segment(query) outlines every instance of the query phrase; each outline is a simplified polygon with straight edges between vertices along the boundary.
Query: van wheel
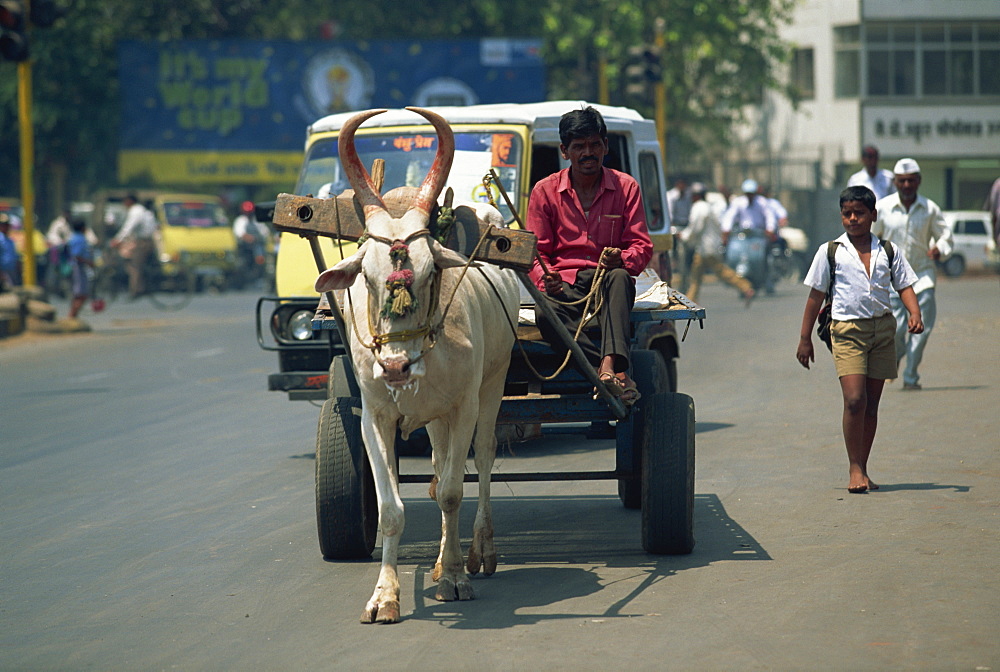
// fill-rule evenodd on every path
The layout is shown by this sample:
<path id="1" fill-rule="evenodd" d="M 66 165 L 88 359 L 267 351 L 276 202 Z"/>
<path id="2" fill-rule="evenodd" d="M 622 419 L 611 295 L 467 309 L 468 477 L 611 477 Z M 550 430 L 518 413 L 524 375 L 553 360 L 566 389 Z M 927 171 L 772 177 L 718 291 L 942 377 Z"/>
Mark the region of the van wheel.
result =
<path id="1" fill-rule="evenodd" d="M 964 273 L 966 264 L 964 258 L 960 255 L 953 255 L 943 263 L 943 270 L 946 275 L 950 277 L 956 277 L 960 276 Z"/>

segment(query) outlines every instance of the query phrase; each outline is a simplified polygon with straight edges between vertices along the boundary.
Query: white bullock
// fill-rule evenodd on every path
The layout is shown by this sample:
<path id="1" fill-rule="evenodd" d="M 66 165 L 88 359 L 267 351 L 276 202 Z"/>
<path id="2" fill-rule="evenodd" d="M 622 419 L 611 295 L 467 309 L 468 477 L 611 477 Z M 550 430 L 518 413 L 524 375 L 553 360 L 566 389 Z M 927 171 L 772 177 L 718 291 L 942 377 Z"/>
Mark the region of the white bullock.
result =
<path id="1" fill-rule="evenodd" d="M 463 274 L 466 258 L 442 246 L 427 233 L 429 218 L 449 172 L 454 154 L 454 135 L 443 118 L 427 110 L 408 108 L 430 120 L 437 132 L 439 144 L 434 163 L 406 214 L 393 219 L 355 151 L 353 139 L 359 125 L 382 110 L 363 112 L 350 119 L 341 130 L 339 146 L 343 168 L 365 213 L 367 238 L 356 253 L 318 276 L 316 290 L 350 289 L 345 315 L 362 401 L 361 429 L 376 486 L 383 543 L 381 571 L 375 590 L 362 615 L 361 622 L 395 623 L 400 617 L 397 552 L 404 525 L 404 506 L 399 494 L 394 438 L 397 425 L 404 436 L 425 425 L 433 447 L 432 458 L 437 481 L 436 496 L 443 517 L 440 550 L 433 576 L 438 583 L 436 598 L 443 601 L 473 599 L 474 593 L 468 574 L 493 574 L 497 564 L 490 505 L 490 475 L 496 452 L 495 425 L 514 338 L 504 311 L 515 321 L 519 298 L 515 274 L 488 264 L 476 265 Z M 464 568 L 458 525 L 466 461 L 473 440 L 479 480 L 479 499 L 468 563 Z"/>

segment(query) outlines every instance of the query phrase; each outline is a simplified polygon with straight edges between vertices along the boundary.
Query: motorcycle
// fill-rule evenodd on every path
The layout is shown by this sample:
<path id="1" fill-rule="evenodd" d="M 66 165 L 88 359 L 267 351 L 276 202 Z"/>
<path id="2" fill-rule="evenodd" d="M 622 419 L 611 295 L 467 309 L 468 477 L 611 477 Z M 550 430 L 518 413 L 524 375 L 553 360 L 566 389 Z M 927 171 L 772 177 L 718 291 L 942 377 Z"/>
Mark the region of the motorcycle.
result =
<path id="1" fill-rule="evenodd" d="M 769 241 L 767 235 L 762 231 L 754 229 L 743 229 L 731 235 L 726 250 L 725 263 L 739 275 L 751 282 L 755 290 L 768 286 L 768 292 L 773 291 L 773 285 L 768 279 L 769 267 L 768 259 Z"/>

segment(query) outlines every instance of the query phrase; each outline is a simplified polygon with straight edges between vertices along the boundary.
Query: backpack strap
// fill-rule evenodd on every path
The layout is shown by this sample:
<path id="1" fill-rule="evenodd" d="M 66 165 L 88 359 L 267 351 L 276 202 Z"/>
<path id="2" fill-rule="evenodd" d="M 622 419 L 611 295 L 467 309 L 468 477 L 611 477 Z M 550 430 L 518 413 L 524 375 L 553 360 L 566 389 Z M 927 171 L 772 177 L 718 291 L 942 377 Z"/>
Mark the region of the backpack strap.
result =
<path id="1" fill-rule="evenodd" d="M 892 265 L 894 260 L 895 252 L 895 248 L 888 240 L 879 238 L 880 244 L 883 248 L 885 250 L 890 268 L 890 277 L 892 272 Z"/>
<path id="2" fill-rule="evenodd" d="M 836 276 L 836 264 L 835 259 L 836 247 L 840 245 L 839 241 L 834 240 L 827 243 L 827 256 L 830 273 L 830 281 L 827 293 L 828 301 L 832 303 L 832 298 L 833 288 Z"/>

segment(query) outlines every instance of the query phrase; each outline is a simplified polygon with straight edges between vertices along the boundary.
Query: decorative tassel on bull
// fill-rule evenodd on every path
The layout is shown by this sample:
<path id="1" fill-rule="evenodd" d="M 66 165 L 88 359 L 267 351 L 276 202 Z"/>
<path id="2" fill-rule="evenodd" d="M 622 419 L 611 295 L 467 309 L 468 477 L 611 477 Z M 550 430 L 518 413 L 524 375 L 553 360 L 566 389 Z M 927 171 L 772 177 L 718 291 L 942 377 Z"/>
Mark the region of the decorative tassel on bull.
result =
<path id="1" fill-rule="evenodd" d="M 403 318 L 417 309 L 417 301 L 411 290 L 414 278 L 413 270 L 403 268 L 403 264 L 409 259 L 408 245 L 402 241 L 398 240 L 390 246 L 389 255 L 393 263 L 394 269 L 386 279 L 385 286 L 389 293 L 381 312 L 382 318 Z"/>

